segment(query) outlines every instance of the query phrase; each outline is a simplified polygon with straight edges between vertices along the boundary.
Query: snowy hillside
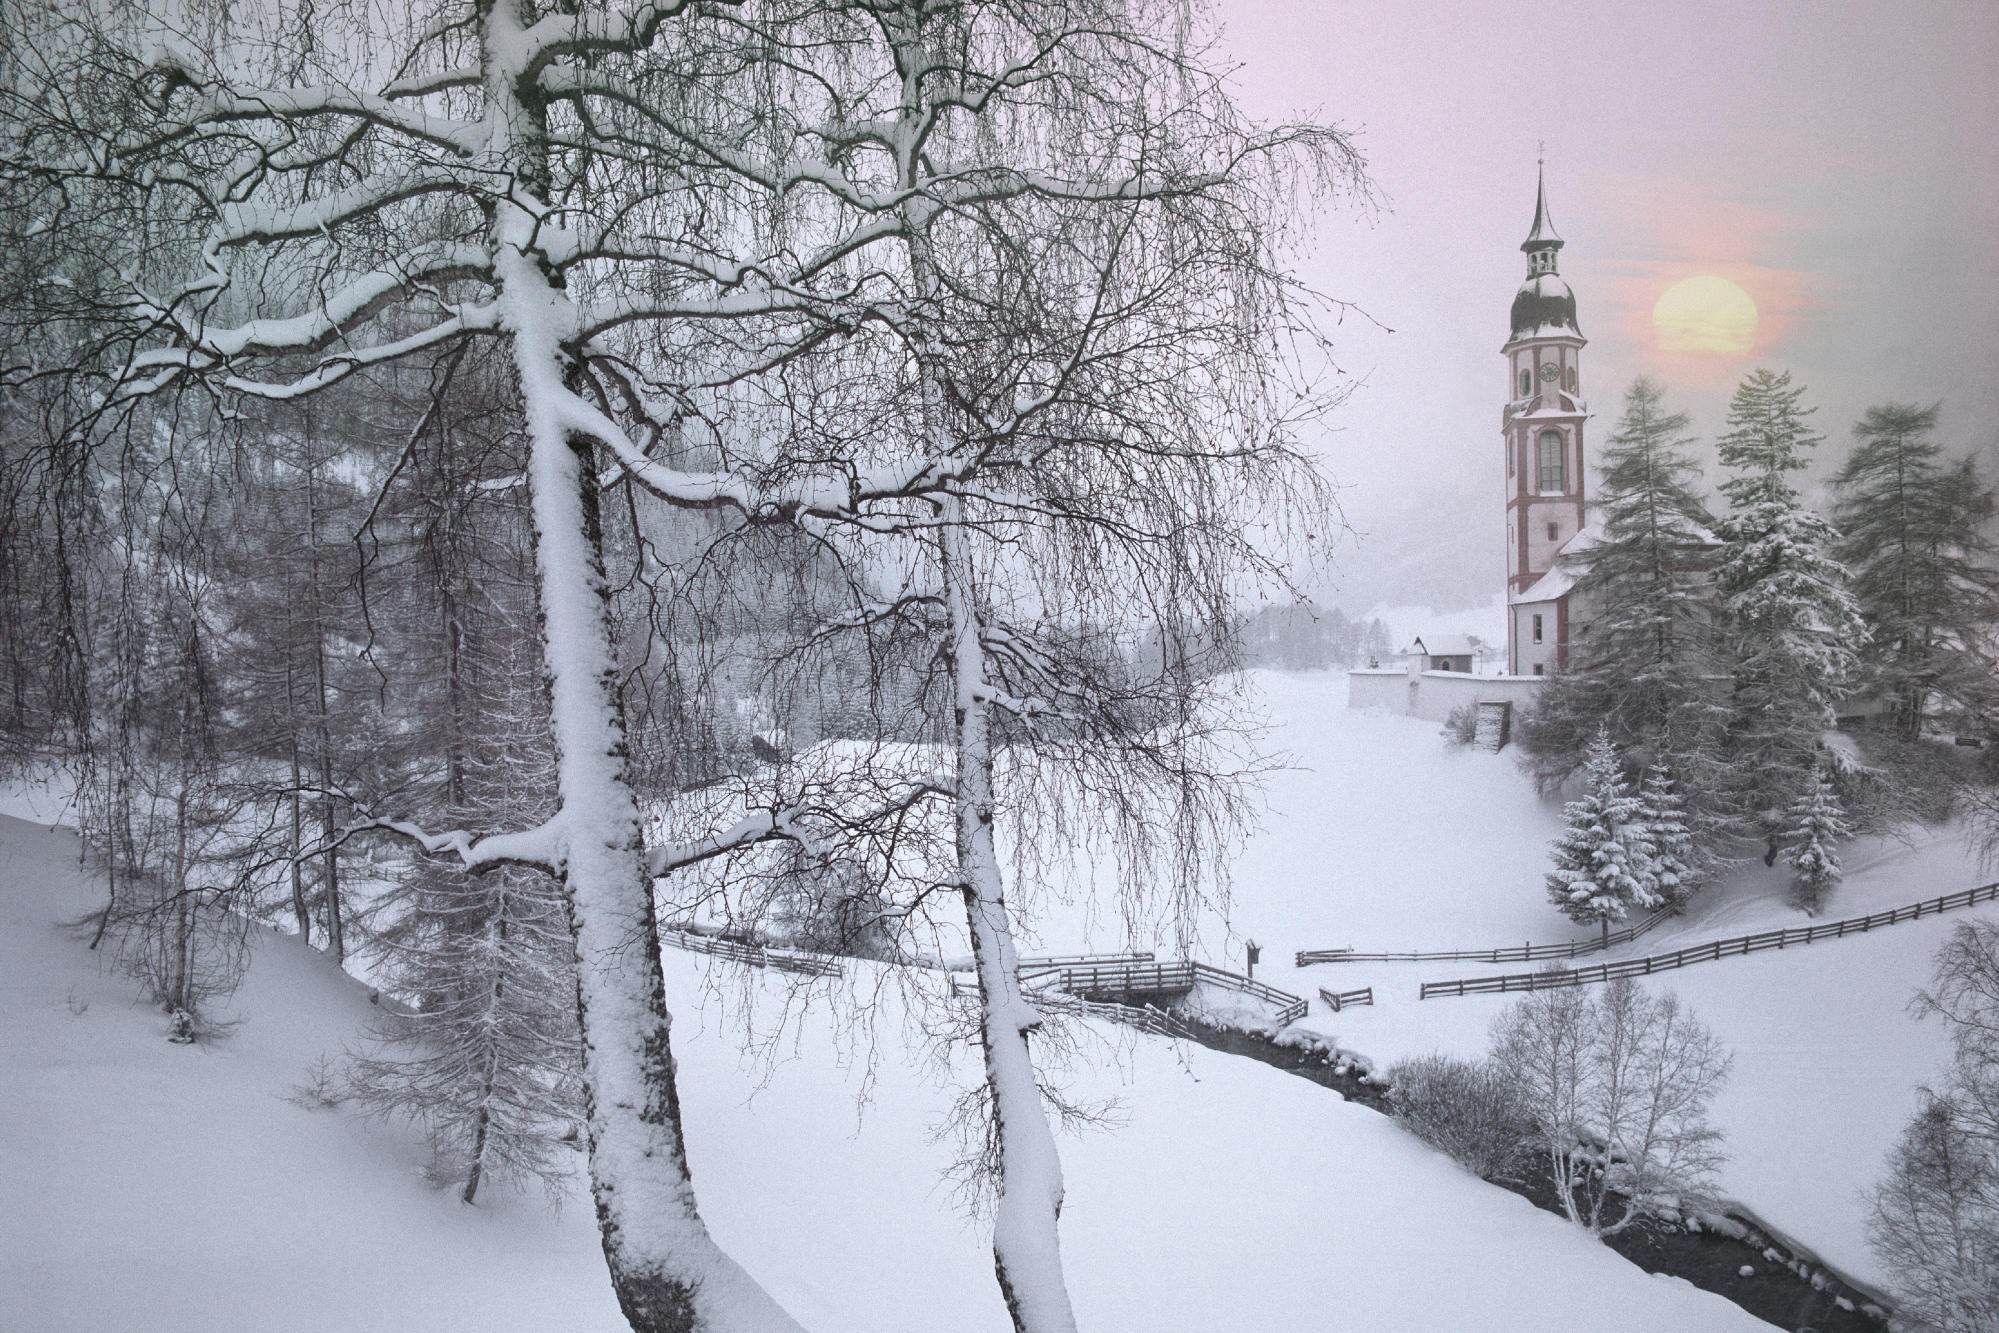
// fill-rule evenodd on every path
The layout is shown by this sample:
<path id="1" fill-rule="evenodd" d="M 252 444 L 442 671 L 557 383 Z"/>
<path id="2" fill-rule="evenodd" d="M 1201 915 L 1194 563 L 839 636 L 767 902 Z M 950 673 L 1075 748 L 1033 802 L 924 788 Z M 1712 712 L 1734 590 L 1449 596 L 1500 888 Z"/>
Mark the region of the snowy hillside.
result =
<path id="1" fill-rule="evenodd" d="M 1532 969 L 1464 963 L 1358 963 L 1291 969 L 1298 949 L 1433 950 L 1556 942 L 1590 937 L 1548 906 L 1542 881 L 1549 845 L 1560 829 L 1560 803 L 1540 800 L 1511 751 L 1494 755 L 1451 748 L 1431 722 L 1347 710 L 1342 673 L 1260 676 L 1278 743 L 1294 762 L 1269 785 L 1269 819 L 1234 868 L 1237 936 L 1264 946 L 1258 976 L 1303 996 L 1371 984 L 1376 1005 L 1332 1014 L 1315 1000 L 1307 1025 L 1382 1063 L 1435 1050 L 1476 1054 L 1504 996 L 1417 1000 L 1419 982 Z M 1943 1032 L 1908 1016 L 1910 994 L 1928 980 L 1933 952 L 1956 921 L 1999 911 L 1992 905 L 1848 939 L 1689 967 L 1649 983 L 1681 995 L 1736 1053 L 1735 1070 L 1713 1110 L 1734 1160 L 1723 1171 L 1722 1189 L 1862 1279 L 1882 1276 L 1865 1242 L 1863 1190 L 1876 1180 L 1885 1154 L 1912 1111 L 1918 1086 L 1937 1077 L 1949 1058 Z M 1828 902 L 1827 918 L 1859 915 L 1991 881 L 1956 837 L 1930 832 L 1909 840 L 1865 839 L 1846 850 L 1847 879 Z M 1631 957 L 1805 921 L 1784 903 L 1784 873 L 1756 864 L 1702 894 L 1688 912 L 1604 959 Z M 1231 942 L 1231 966 L 1241 967 L 1241 943 Z"/>
<path id="2" fill-rule="evenodd" d="M 586 1203 L 495 1193 L 471 1209 L 422 1181 L 423 1146 L 413 1134 L 291 1100 L 315 1061 L 358 1040 L 370 1011 L 365 991 L 283 936 L 262 935 L 228 1035 L 205 1047 L 169 1046 L 164 1023 L 55 922 L 90 908 L 97 892 L 69 834 L 0 819 L 0 998 L 11 1018 L 0 1036 L 0 1135 L 8 1145 L 0 1222 L 0 1304 L 23 1333 L 143 1327 L 171 1333 L 238 1329 L 609 1330 L 618 1328 Z M 1103 1330 L 1516 1330 L 1597 1326 L 1614 1309 L 1619 1329 L 1708 1331 L 1762 1326 L 1722 1299 L 1646 1274 L 1520 1199 L 1477 1182 L 1379 1116 L 1259 1064 L 1150 1039 L 1096 1031 L 1064 1079 L 1080 1102 L 1121 1101 L 1121 1127 L 1064 1139 L 1070 1188 L 1063 1235 L 1083 1326 Z M 985 1245 L 940 1179 L 955 1146 L 937 1133 L 952 1098 L 940 1065 L 911 1051 L 912 1030 L 892 996 L 870 1032 L 834 1020 L 847 1006 L 814 1001 L 803 1021 L 754 1058 L 740 1055 L 746 1014 L 761 1033 L 794 996 L 733 964 L 668 954 L 695 1179 L 719 1237 L 812 1329 L 872 1333 L 999 1330 L 1004 1322 Z"/>

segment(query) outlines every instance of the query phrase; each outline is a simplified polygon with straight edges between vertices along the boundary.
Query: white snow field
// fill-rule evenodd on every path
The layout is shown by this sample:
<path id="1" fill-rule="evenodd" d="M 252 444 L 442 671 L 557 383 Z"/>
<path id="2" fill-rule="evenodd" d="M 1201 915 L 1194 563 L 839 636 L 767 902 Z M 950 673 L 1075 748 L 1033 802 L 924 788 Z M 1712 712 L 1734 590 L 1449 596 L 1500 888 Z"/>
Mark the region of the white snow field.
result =
<path id="1" fill-rule="evenodd" d="M 1542 878 L 1561 822 L 1560 801 L 1540 799 L 1512 749 L 1496 754 L 1451 748 L 1435 724 L 1404 716 L 1347 710 L 1345 673 L 1260 673 L 1257 681 L 1292 767 L 1269 782 L 1267 821 L 1234 866 L 1234 940 L 1225 951 L 1239 971 L 1244 938 L 1264 946 L 1257 977 L 1314 1000 L 1304 1025 L 1381 1064 L 1428 1051 L 1479 1054 L 1494 1017 L 1516 997 L 1492 995 L 1417 1000 L 1420 981 L 1535 970 L 1533 964 L 1373 963 L 1291 966 L 1299 949 L 1418 950 L 1467 949 L 1590 938 L 1549 906 Z M 1829 1261 L 1866 1281 L 1884 1277 L 1865 1242 L 1866 1190 L 1915 1106 L 1918 1086 L 1941 1075 L 1949 1056 L 1942 1029 L 1909 1016 L 1908 1001 L 1929 980 L 1932 954 L 1956 922 L 1999 912 L 1991 904 L 1845 939 L 1695 965 L 1646 983 L 1677 992 L 1735 1053 L 1734 1069 L 1713 1110 L 1733 1159 L 1723 1172 L 1721 1190 Z M 1863 838 L 1845 850 L 1847 878 L 1831 895 L 1822 920 L 1857 916 L 1999 879 L 1950 832 L 1921 832 L 1908 841 Z M 1702 893 L 1686 915 L 1587 963 L 1665 952 L 1695 943 L 1808 921 L 1784 903 L 1785 868 L 1754 864 Z M 1371 984 L 1375 1005 L 1332 1013 L 1317 998 L 1318 988 L 1345 990 Z"/>
<path id="2" fill-rule="evenodd" d="M 473 1209 L 423 1181 L 420 1135 L 288 1099 L 315 1061 L 359 1040 L 370 1011 L 365 989 L 286 937 L 260 930 L 248 979 L 229 1006 L 237 1025 L 205 1047 L 169 1045 L 164 1020 L 57 922 L 88 910 L 98 894 L 69 833 L 0 818 L 0 1006 L 0 1324 L 12 1333 L 444 1330 L 619 1330 L 586 1200 L 574 1189 L 558 1214 L 537 1194 L 492 1193 Z M 1377 1115 L 1303 1081 L 1244 1059 L 1100 1031 L 1065 1074 L 1070 1097 L 1123 1102 L 1121 1128 L 1063 1137 L 1069 1187 L 1063 1237 L 1082 1325 L 1105 1333 L 1504 1330 L 1607 1327 L 1698 1332 L 1766 1327 L 1720 1298 L 1646 1273 L 1517 1197 L 1478 1182 Z M 779 979 L 668 951 L 693 1172 L 718 1238 L 811 1329 L 857 1333 L 974 1333 L 1006 1327 L 985 1243 L 940 1179 L 956 1148 L 939 1130 L 953 1096 L 941 1066 L 912 1050 L 909 1017 L 890 996 L 872 1033 L 838 1021 L 823 1001 L 759 1057 L 742 1056 L 743 1013 L 766 1019 L 788 1000 Z"/>

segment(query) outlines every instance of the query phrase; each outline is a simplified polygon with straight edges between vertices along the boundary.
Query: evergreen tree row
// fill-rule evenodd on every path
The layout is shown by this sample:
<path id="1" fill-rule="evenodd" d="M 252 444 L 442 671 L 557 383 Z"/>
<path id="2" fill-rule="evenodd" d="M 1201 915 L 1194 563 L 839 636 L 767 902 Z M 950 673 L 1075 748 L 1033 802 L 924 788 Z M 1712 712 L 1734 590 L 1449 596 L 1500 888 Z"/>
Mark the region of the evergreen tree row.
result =
<path id="1" fill-rule="evenodd" d="M 1922 741 L 1926 733 L 1992 736 L 1999 725 L 1993 661 L 1999 620 L 1993 493 L 1970 460 L 1950 459 L 1933 439 L 1939 409 L 1889 405 L 1869 409 L 1855 430 L 1856 447 L 1834 479 L 1831 519 L 1813 510 L 1794 481 L 1824 440 L 1790 374 L 1757 369 L 1735 391 L 1717 450 L 1726 475 L 1717 514 L 1700 486 L 1686 414 L 1668 410 L 1658 384 L 1637 380 L 1603 454 L 1593 542 L 1574 553 L 1577 634 L 1520 733 L 1543 785 L 1562 785 L 1580 772 L 1586 795 L 1571 810 L 1550 887 L 1576 920 L 1605 923 L 1652 904 L 1639 876 L 1618 869 L 1643 862 L 1644 826 L 1612 788 L 1640 773 L 1667 775 L 1684 799 L 1694 883 L 1720 860 L 1750 851 L 1791 865 L 1797 904 L 1815 911 L 1839 876 L 1838 844 L 1854 831 L 1940 810 L 1934 801 L 1919 810 L 1908 793 L 1946 791 L 1959 780 L 1955 759 Z M 1828 741 L 1841 716 L 1872 722 L 1850 741 Z"/>

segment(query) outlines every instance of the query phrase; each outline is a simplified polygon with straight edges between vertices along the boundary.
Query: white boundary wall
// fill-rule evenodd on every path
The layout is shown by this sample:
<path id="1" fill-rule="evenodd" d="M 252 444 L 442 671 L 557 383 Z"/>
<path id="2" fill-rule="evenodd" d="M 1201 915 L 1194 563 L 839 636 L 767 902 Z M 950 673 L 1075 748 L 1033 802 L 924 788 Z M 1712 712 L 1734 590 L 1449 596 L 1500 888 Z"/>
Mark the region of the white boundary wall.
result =
<path id="1" fill-rule="evenodd" d="M 1516 714 L 1532 706 L 1546 678 L 1531 676 L 1486 676 L 1455 672 L 1433 671 L 1412 672 L 1394 668 L 1355 669 L 1349 673 L 1349 707 L 1402 713 L 1441 723 L 1459 706 L 1499 700 L 1513 704 Z"/>

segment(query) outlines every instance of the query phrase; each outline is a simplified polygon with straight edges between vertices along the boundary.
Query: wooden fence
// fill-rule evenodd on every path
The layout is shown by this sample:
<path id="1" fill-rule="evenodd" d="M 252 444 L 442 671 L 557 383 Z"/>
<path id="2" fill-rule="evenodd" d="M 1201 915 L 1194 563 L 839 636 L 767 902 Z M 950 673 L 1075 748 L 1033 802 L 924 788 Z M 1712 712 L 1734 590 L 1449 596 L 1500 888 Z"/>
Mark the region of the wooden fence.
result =
<path id="1" fill-rule="evenodd" d="M 1341 992 L 1334 992 L 1322 987 L 1318 993 L 1322 999 L 1333 1011 L 1338 1012 L 1347 1007 L 1373 1004 L 1372 987 L 1364 987 L 1358 989 Z"/>
<path id="2" fill-rule="evenodd" d="M 831 977 L 844 975 L 838 962 L 821 955 L 772 949 L 694 932 L 669 928 L 661 931 L 662 942 L 680 949 L 729 959 L 750 965 L 810 976 Z"/>
<path id="3" fill-rule="evenodd" d="M 1968 889 L 1870 915 L 1802 927 L 1781 929 L 1708 942 L 1668 953 L 1582 968 L 1421 983 L 1419 999 L 1482 993 L 1525 991 L 1596 983 L 1674 970 L 1698 963 L 1834 939 L 1999 900 L 1999 883 Z"/>
<path id="4" fill-rule="evenodd" d="M 1365 952 L 1343 949 L 1298 951 L 1294 957 L 1299 967 L 1322 963 L 1375 962 L 1472 961 L 1494 963 L 1543 961 L 1574 958 L 1594 954 L 1635 940 L 1673 914 L 1670 908 L 1661 908 L 1634 925 L 1593 939 L 1559 944 L 1507 946 L 1480 950 Z"/>

